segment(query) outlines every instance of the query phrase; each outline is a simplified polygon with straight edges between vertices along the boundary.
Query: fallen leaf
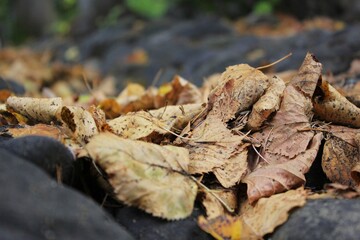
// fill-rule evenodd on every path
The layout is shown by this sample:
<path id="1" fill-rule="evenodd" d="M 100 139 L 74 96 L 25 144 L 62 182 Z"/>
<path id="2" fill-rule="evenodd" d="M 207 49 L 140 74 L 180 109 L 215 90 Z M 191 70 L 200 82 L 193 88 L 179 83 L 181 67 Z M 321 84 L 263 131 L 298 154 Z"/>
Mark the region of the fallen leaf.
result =
<path id="1" fill-rule="evenodd" d="M 110 183 L 114 189 L 117 199 L 129 205 L 136 206 L 155 216 L 171 220 L 181 219 L 189 216 L 192 212 L 197 190 L 197 184 L 187 176 L 188 163 L 189 163 L 188 151 L 183 148 L 172 146 L 161 146 L 154 144 L 126 139 L 121 138 L 109 133 L 102 133 L 93 137 L 87 145 L 86 148 L 94 161 L 107 173 Z"/>
<path id="2" fill-rule="evenodd" d="M 259 100 L 254 104 L 247 123 L 247 128 L 253 130 L 258 130 L 262 125 L 269 117 L 271 114 L 279 109 L 282 96 L 283 92 L 285 88 L 285 83 L 278 77 L 274 76 L 273 78 L 270 78 L 270 85 L 263 96 L 261 96 Z"/>
<path id="3" fill-rule="evenodd" d="M 260 71 L 253 68 L 246 64 L 240 64 L 238 65 L 228 67 L 224 73 L 222 73 L 220 82 L 210 94 L 208 103 L 209 115 L 214 115 L 221 119 L 223 123 L 235 118 L 236 114 L 251 107 L 263 94 L 269 85 L 268 77 Z"/>
<path id="4" fill-rule="evenodd" d="M 314 97 L 314 110 L 317 116 L 321 119 L 330 122 L 342 125 L 348 125 L 356 128 L 360 128 L 360 109 L 353 104 L 342 95 L 333 87 L 327 82 L 323 81 L 319 87 L 317 93 Z"/>
<path id="5" fill-rule="evenodd" d="M 99 132 L 95 121 L 90 112 L 81 107 L 71 106 L 64 106 L 61 110 L 61 119 L 71 131 L 75 139 L 80 143 L 87 143 L 91 137 L 95 135 Z"/>
<path id="6" fill-rule="evenodd" d="M 268 198 L 263 198 L 257 201 L 255 205 L 250 204 L 250 202 L 245 202 L 242 206 L 240 212 L 240 216 L 221 215 L 215 218 L 207 219 L 201 215 L 198 219 L 198 223 L 201 229 L 207 232 L 217 239 L 231 239 L 235 240 L 244 239 L 262 239 L 265 235 L 273 232 L 275 228 L 286 222 L 290 211 L 295 208 L 304 206 L 306 202 L 307 192 L 304 188 L 299 188 L 295 190 L 290 190 L 284 193 L 276 194 Z"/>
<path id="7" fill-rule="evenodd" d="M 33 126 L 30 126 L 27 125 L 21 128 L 10 128 L 6 131 L 11 134 L 12 137 L 20 137 L 30 135 L 34 135 L 51 137 L 58 140 L 64 143 L 64 139 L 66 136 L 62 128 L 57 126 L 51 125 L 41 124 L 37 124 Z"/>
<path id="8" fill-rule="evenodd" d="M 273 232 L 275 228 L 281 225 L 287 221 L 290 211 L 295 208 L 304 206 L 306 202 L 307 191 L 303 188 L 299 188 L 295 190 L 290 190 L 284 193 L 276 194 L 268 198 L 264 198 L 260 199 L 254 206 L 249 202 L 244 204 L 241 209 L 240 213 L 240 217 L 242 221 L 242 232 L 241 239 L 262 239 L 265 235 Z"/>
<path id="9" fill-rule="evenodd" d="M 331 138 L 325 141 L 324 148 L 322 158 L 322 167 L 324 172 L 331 182 L 338 183 L 349 186 L 356 186 L 358 182 L 355 182 L 351 176 L 351 172 L 353 168 L 359 161 L 359 152 L 358 148 L 351 145 L 339 138 L 335 137 L 331 137 Z"/>
<path id="10" fill-rule="evenodd" d="M 228 213 L 226 209 L 223 204 L 218 200 L 220 199 L 225 203 L 228 208 L 236 210 L 238 204 L 237 193 L 235 190 L 231 189 L 210 189 L 210 191 L 204 191 L 204 196 L 201 202 L 204 207 L 206 211 L 207 219 L 211 219 Z"/>
<path id="11" fill-rule="evenodd" d="M 176 75 L 170 83 L 165 84 L 159 88 L 158 94 L 155 98 L 155 108 L 172 105 L 178 105 L 198 103 L 202 103 L 201 94 L 200 90 L 193 84 L 188 81 L 177 75 Z"/>
<path id="12" fill-rule="evenodd" d="M 203 215 L 198 218 L 198 224 L 200 228 L 204 231 L 208 233 L 213 237 L 218 240 L 228 239 L 233 240 L 238 240 L 242 239 L 242 223 L 240 218 L 231 216 L 229 215 L 222 215 L 215 218 L 210 219 L 206 219 Z"/>
<path id="13" fill-rule="evenodd" d="M 26 117 L 38 122 L 49 123 L 58 119 L 57 115 L 62 106 L 62 98 L 40 98 L 18 97 L 13 96 L 8 98 L 6 103 L 8 108 L 14 109 L 12 110 L 23 115 Z"/>
<path id="14" fill-rule="evenodd" d="M 251 135 L 262 145 L 261 158 L 250 159 L 250 163 L 258 163 L 255 169 L 242 180 L 248 187 L 247 193 L 250 202 L 253 202 L 262 197 L 267 196 L 297 187 L 305 182 L 304 174 L 308 171 L 317 154 L 322 138 L 322 133 L 315 134 L 310 128 L 310 121 L 313 115 L 311 98 L 319 81 L 321 81 L 321 64 L 310 54 L 308 54 L 299 70 L 298 74 L 284 90 L 284 96 L 279 110 L 270 122 L 268 127 L 262 131 Z"/>

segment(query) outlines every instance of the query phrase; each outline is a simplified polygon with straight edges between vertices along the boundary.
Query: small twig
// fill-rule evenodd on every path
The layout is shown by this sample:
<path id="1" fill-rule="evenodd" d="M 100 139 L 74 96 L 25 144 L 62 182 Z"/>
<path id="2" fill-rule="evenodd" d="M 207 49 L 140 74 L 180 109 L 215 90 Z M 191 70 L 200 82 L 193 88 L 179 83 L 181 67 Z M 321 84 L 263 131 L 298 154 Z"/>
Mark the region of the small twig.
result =
<path id="1" fill-rule="evenodd" d="M 107 195 L 105 195 L 103 200 L 100 206 L 103 207 L 107 199 L 108 195 L 108 193 L 105 194 Z"/>
<path id="2" fill-rule="evenodd" d="M 292 53 L 291 53 L 287 54 L 287 55 L 272 63 L 267 65 L 262 66 L 255 68 L 258 70 L 264 69 L 272 66 L 286 59 L 292 55 Z"/>
<path id="3" fill-rule="evenodd" d="M 232 213 L 236 210 L 234 209 L 229 206 L 228 205 L 225 201 L 218 196 L 210 189 L 200 182 L 193 176 L 190 176 L 191 179 L 196 182 L 199 186 L 203 188 L 209 193 L 217 199 L 226 209 L 228 211 L 231 213 Z"/>

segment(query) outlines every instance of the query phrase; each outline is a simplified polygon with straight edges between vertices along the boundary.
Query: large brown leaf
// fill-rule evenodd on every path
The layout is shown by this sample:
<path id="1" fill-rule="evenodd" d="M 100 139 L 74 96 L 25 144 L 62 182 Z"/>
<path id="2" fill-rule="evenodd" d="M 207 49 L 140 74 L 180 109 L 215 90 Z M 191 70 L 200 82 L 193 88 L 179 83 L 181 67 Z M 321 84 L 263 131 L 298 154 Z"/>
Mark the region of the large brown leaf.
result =
<path id="1" fill-rule="evenodd" d="M 136 206 L 155 216 L 172 220 L 184 218 L 192 214 L 193 206 L 197 191 L 197 185 L 187 174 L 188 165 L 189 161 L 188 152 L 185 148 L 170 146 L 160 146 L 155 144 L 121 138 L 113 134 L 107 133 L 101 133 L 91 139 L 89 143 L 85 146 L 90 155 L 98 165 L 105 170 L 109 178 L 109 181 L 113 188 L 117 199 L 129 205 Z"/>
<path id="2" fill-rule="evenodd" d="M 250 202 L 253 202 L 264 196 L 268 196 L 299 186 L 305 182 L 304 174 L 308 171 L 317 154 L 322 138 L 322 133 L 315 134 L 310 128 L 310 121 L 312 117 L 312 103 L 311 98 L 319 81 L 321 81 L 321 65 L 311 54 L 307 54 L 303 64 L 298 73 L 284 91 L 284 96 L 279 110 L 267 127 L 261 132 L 255 133 L 253 137 L 260 141 L 262 146 L 261 157 L 255 169 L 248 175 L 242 181 L 248 185 L 247 193 Z M 249 159 L 256 163 L 257 159 Z"/>

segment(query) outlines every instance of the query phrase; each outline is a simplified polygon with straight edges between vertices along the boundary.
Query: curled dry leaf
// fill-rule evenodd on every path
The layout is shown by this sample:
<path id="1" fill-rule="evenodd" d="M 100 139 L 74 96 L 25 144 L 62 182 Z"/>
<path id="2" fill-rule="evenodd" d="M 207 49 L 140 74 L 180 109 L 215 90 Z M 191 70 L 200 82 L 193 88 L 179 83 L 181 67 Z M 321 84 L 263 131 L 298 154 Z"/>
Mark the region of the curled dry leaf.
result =
<path id="1" fill-rule="evenodd" d="M 202 102 L 206 103 L 208 100 L 209 95 L 212 90 L 220 83 L 221 79 L 221 74 L 219 73 L 215 73 L 206 78 L 205 79 L 202 86 L 200 90 L 202 94 Z"/>
<path id="2" fill-rule="evenodd" d="M 286 222 L 287 219 L 291 210 L 297 207 L 305 206 L 307 193 L 303 188 L 299 188 L 299 189 L 287 191 L 287 192 L 274 195 L 268 198 L 261 198 L 254 206 L 248 202 L 243 204 L 240 212 L 240 216 L 221 215 L 215 218 L 210 219 L 206 219 L 202 216 L 199 217 L 198 222 L 200 228 L 209 233 L 217 239 L 230 239 L 235 240 L 244 239 L 248 240 L 262 239 L 265 235 L 273 232 L 275 228 Z"/>
<path id="3" fill-rule="evenodd" d="M 314 110 L 316 115 L 323 120 L 342 125 L 348 125 L 356 128 L 360 128 L 360 109 L 352 103 L 345 97 L 342 95 L 333 87 L 327 82 L 323 81 L 323 83 L 319 86 L 317 95 L 314 98 Z"/>
<path id="4" fill-rule="evenodd" d="M 270 78 L 270 85 L 263 96 L 261 96 L 259 100 L 254 104 L 250 115 L 247 124 L 247 128 L 253 130 L 258 130 L 262 126 L 263 122 L 267 120 L 271 114 L 279 109 L 282 96 L 283 92 L 285 88 L 285 84 L 282 79 L 275 76 L 272 78 Z"/>
<path id="5" fill-rule="evenodd" d="M 92 138 L 86 147 L 90 155 L 101 168 L 107 173 L 110 183 L 114 189 L 115 194 L 117 198 L 126 204 L 138 207 L 155 216 L 171 220 L 181 219 L 189 216 L 192 212 L 197 190 L 197 184 L 187 176 L 187 171 L 189 160 L 187 149 L 171 146 L 161 146 L 154 144 L 126 139 L 121 138 L 109 133 L 101 133 Z"/>
<path id="6" fill-rule="evenodd" d="M 62 98 L 37 98 L 21 97 L 17 97 L 13 96 L 8 98 L 6 103 L 8 108 L 12 109 L 16 112 L 21 114 L 30 119 L 36 121 L 46 123 L 57 120 L 57 115 L 62 106 Z"/>
<path id="7" fill-rule="evenodd" d="M 195 103 L 202 103 L 201 94 L 200 90 L 193 84 L 188 81 L 177 75 L 176 75 L 171 82 L 164 85 L 159 88 L 158 94 L 155 98 L 155 108 L 172 105 L 192 104 Z"/>
<path id="8" fill-rule="evenodd" d="M 354 166 L 359 162 L 359 154 L 358 147 L 351 145 L 339 138 L 335 137 L 332 137 L 325 142 L 324 147 L 322 159 L 322 167 L 324 172 L 331 182 L 339 183 L 345 185 L 354 186 L 358 184 L 352 179 L 351 175 L 351 171 Z"/>
<path id="9" fill-rule="evenodd" d="M 321 80 L 321 65 L 311 54 L 307 54 L 303 64 L 299 70 L 298 74 L 284 90 L 284 96 L 279 110 L 269 124 L 270 126 L 252 136 L 260 142 L 262 146 L 261 157 L 257 166 L 250 174 L 246 176 L 243 180 L 248 186 L 247 194 L 250 202 L 253 202 L 264 196 L 269 196 L 299 186 L 305 182 L 304 174 L 308 171 L 317 154 L 322 138 L 322 133 L 316 134 L 310 130 L 310 121 L 312 117 L 312 104 L 311 99 L 318 82 Z M 257 162 L 257 159 L 250 159 L 251 162 Z"/>
<path id="10" fill-rule="evenodd" d="M 64 106 L 61 110 L 61 120 L 65 123 L 72 133 L 75 139 L 80 143 L 87 143 L 90 138 L 95 135 L 99 133 L 96 123 L 90 112 L 81 107 L 71 106 Z"/>
<path id="11" fill-rule="evenodd" d="M 221 76 L 220 83 L 212 91 L 209 96 L 208 106 L 210 115 L 214 115 L 221 119 L 224 123 L 234 118 L 236 114 L 249 108 L 263 95 L 269 84 L 268 77 L 260 71 L 253 68 L 246 64 L 239 64 L 241 65 L 229 66 Z"/>

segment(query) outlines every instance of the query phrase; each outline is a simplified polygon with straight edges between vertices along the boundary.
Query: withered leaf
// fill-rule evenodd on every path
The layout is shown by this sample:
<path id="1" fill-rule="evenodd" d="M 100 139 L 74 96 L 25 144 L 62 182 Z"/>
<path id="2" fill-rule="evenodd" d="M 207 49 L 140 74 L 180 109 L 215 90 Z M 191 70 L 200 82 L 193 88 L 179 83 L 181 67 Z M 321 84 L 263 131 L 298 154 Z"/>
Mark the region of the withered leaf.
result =
<path id="1" fill-rule="evenodd" d="M 287 221 L 289 215 L 289 211 L 297 207 L 301 207 L 305 205 L 306 201 L 307 192 L 303 188 L 299 188 L 295 190 L 290 190 L 284 193 L 276 194 L 268 198 L 264 198 L 260 199 L 254 206 L 249 203 L 242 206 L 240 213 L 240 217 L 242 221 L 242 232 L 241 239 L 260 239 L 267 234 L 272 233 L 276 227 L 277 227 Z"/>
<path id="2" fill-rule="evenodd" d="M 210 112 L 209 114 L 214 115 L 221 119 L 224 122 L 234 118 L 236 114 L 251 107 L 263 94 L 269 84 L 268 77 L 260 71 L 253 68 L 246 64 L 238 64 L 240 65 L 229 66 L 221 76 L 220 82 L 211 92 L 209 96 L 208 104 Z"/>
<path id="3" fill-rule="evenodd" d="M 211 193 L 208 191 L 204 191 L 204 197 L 202 200 L 202 204 L 204 207 L 206 211 L 207 219 L 209 219 L 217 217 L 224 214 L 228 213 L 224 206 L 219 200 L 220 199 L 231 209 L 236 209 L 238 204 L 237 193 L 234 189 L 210 189 Z"/>
<path id="4" fill-rule="evenodd" d="M 326 175 L 330 181 L 350 186 L 355 186 L 356 184 L 351 177 L 351 170 L 358 161 L 359 163 L 359 155 L 358 148 L 353 146 L 338 138 L 333 137 L 325 142 L 322 159 L 322 167 Z"/>
<path id="5" fill-rule="evenodd" d="M 207 219 L 203 216 L 198 217 L 198 224 L 200 228 L 204 231 L 208 233 L 213 237 L 218 240 L 228 239 L 231 240 L 238 240 L 242 239 L 242 223 L 240 218 L 239 217 L 235 217 L 228 215 L 221 215 L 217 217 L 211 219 Z"/>
<path id="6" fill-rule="evenodd" d="M 259 100 L 254 104 L 250 115 L 247 124 L 247 128 L 253 130 L 258 130 L 262 126 L 263 122 L 267 120 L 271 114 L 279 109 L 282 96 L 283 92 L 285 88 L 285 84 L 282 79 L 275 76 L 269 79 L 270 81 L 270 85 L 263 96 L 261 96 Z"/>
<path id="7" fill-rule="evenodd" d="M 180 132 L 185 125 L 193 118 L 203 110 L 202 104 L 189 104 L 188 105 L 176 106 L 169 106 L 147 112 L 143 111 L 133 112 L 121 116 L 108 122 L 109 130 L 114 133 L 122 137 L 137 140 L 153 141 L 161 135 L 168 134 L 172 132 Z"/>
<path id="8" fill-rule="evenodd" d="M 138 207 L 155 216 L 171 220 L 182 219 L 192 214 L 193 206 L 197 191 L 197 184 L 191 179 L 186 174 L 189 162 L 188 151 L 183 148 L 172 146 L 160 146 L 155 144 L 121 138 L 115 135 L 108 133 L 100 133 L 92 138 L 86 148 L 90 155 L 101 168 L 104 169 L 108 176 L 117 198 L 126 204 Z"/>
<path id="9" fill-rule="evenodd" d="M 18 97 L 12 96 L 7 99 L 7 107 L 13 109 L 14 111 L 23 115 L 26 117 L 38 122 L 49 123 L 52 121 L 57 120 L 57 115 L 59 111 L 62 106 L 62 98 L 40 98 Z"/>
<path id="10" fill-rule="evenodd" d="M 317 154 L 322 138 L 322 133 L 315 134 L 310 128 L 310 121 L 312 117 L 312 105 L 311 98 L 317 84 L 321 79 L 321 65 L 311 54 L 307 54 L 303 64 L 300 68 L 298 74 L 284 90 L 284 96 L 279 110 L 269 124 L 269 126 L 261 132 L 253 134 L 254 138 L 259 140 L 262 146 L 261 157 L 256 168 L 242 180 L 249 186 L 247 190 L 249 201 L 253 202 L 264 196 L 269 196 L 299 186 L 305 182 L 304 174 L 308 171 Z M 257 159 L 250 159 L 251 162 L 257 162 Z"/>
<path id="11" fill-rule="evenodd" d="M 199 217 L 198 222 L 200 228 L 209 233 L 216 239 L 230 239 L 235 240 L 244 239 L 248 240 L 262 239 L 265 235 L 273 232 L 275 228 L 284 223 L 288 219 L 289 213 L 293 208 L 304 206 L 306 202 L 307 191 L 302 188 L 294 190 L 290 190 L 284 193 L 277 194 L 267 198 L 261 198 L 254 206 L 248 202 L 243 204 L 240 212 L 240 216 L 221 215 L 217 217 L 209 219 L 206 219 L 202 216 Z"/>
<path id="12" fill-rule="evenodd" d="M 30 135 L 34 135 L 51 137 L 63 142 L 65 137 L 66 137 L 63 129 L 60 127 L 52 125 L 41 124 L 37 124 L 33 126 L 30 126 L 26 125 L 22 128 L 10 128 L 7 130 L 11 135 L 13 137 L 20 137 Z"/>
<path id="13" fill-rule="evenodd" d="M 87 143 L 90 138 L 95 135 L 99 133 L 96 123 L 90 112 L 81 107 L 73 106 L 64 106 L 61 110 L 61 119 L 72 132 L 75 139 L 80 143 Z"/>
<path id="14" fill-rule="evenodd" d="M 198 173 L 203 173 L 214 172 L 219 177 L 218 180 L 224 187 L 229 187 L 234 185 L 240 181 L 242 176 L 246 173 L 247 169 L 246 153 L 240 154 L 244 151 L 246 151 L 247 144 L 242 143 L 243 136 L 235 135 L 218 119 L 212 118 L 213 119 L 206 118 L 208 120 L 192 131 L 191 141 L 184 140 L 185 144 L 185 147 L 189 149 L 190 159 L 189 172 L 193 174 Z M 231 166 L 226 166 L 227 164 L 231 164 Z M 227 172 L 223 172 L 226 168 Z M 231 178 L 236 176 L 238 178 Z M 227 177 L 226 174 L 230 174 Z"/>
<path id="15" fill-rule="evenodd" d="M 342 125 L 348 125 L 356 128 L 360 128 L 360 108 L 357 107 L 342 95 L 333 87 L 327 82 L 323 81 L 319 88 L 319 92 L 314 98 L 314 110 L 317 116 L 323 120 Z"/>
<path id="16" fill-rule="evenodd" d="M 170 83 L 165 84 L 159 88 L 158 94 L 155 98 L 155 107 L 157 108 L 165 106 L 174 105 L 190 104 L 197 103 L 202 103 L 201 93 L 199 89 L 193 84 L 181 77 L 176 75 Z"/>

